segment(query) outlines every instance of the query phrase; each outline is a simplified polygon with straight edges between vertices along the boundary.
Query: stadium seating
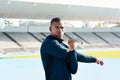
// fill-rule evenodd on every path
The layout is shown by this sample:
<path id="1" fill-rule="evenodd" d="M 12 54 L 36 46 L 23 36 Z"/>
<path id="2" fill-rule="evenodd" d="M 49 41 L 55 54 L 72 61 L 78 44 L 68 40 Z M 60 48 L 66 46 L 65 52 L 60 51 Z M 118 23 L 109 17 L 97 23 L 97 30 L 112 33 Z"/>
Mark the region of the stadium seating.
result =
<path id="1" fill-rule="evenodd" d="M 8 52 L 27 51 L 39 51 L 40 46 L 43 41 L 46 37 L 47 36 L 51 33 L 47 32 L 35 32 L 37 33 L 33 32 L 0 32 L 0 50 L 3 52 L 10 53 Z M 76 42 L 76 48 L 80 48 L 84 49 L 91 48 L 107 48 L 120 47 L 120 32 L 66 32 L 64 36 L 63 37 L 65 43 L 67 44 L 67 41 L 71 38 L 75 40 Z"/>

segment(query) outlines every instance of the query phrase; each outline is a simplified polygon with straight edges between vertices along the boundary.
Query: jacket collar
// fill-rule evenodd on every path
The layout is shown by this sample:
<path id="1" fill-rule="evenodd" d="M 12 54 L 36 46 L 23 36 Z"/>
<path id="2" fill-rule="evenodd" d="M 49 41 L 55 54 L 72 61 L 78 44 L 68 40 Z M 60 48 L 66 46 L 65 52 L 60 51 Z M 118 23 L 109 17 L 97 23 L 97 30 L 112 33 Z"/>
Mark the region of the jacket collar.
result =
<path id="1" fill-rule="evenodd" d="M 63 42 L 63 39 L 59 39 L 51 35 L 49 35 L 48 38 L 57 40 L 60 44 L 61 43 Z"/>

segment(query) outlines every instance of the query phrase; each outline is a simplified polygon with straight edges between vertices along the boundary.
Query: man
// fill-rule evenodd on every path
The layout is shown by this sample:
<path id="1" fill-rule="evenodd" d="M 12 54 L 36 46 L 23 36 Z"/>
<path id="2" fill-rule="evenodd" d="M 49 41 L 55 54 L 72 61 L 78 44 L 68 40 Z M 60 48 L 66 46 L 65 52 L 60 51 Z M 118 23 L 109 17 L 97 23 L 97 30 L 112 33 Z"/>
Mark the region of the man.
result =
<path id="1" fill-rule="evenodd" d="M 64 33 L 64 27 L 62 25 L 60 18 L 53 18 L 51 21 L 49 29 L 51 33 L 44 41 L 41 46 L 41 47 L 40 51 L 43 65 L 45 72 L 45 74 L 46 80 L 72 80 L 71 75 L 71 74 L 75 74 L 77 71 L 78 66 L 78 62 L 95 63 L 102 65 L 103 65 L 103 61 L 100 60 L 94 57 L 90 56 L 86 56 L 77 52 L 75 49 L 75 41 L 71 39 L 69 40 L 68 41 L 68 45 L 70 46 L 68 46 L 64 44 L 62 39 L 61 39 Z"/>

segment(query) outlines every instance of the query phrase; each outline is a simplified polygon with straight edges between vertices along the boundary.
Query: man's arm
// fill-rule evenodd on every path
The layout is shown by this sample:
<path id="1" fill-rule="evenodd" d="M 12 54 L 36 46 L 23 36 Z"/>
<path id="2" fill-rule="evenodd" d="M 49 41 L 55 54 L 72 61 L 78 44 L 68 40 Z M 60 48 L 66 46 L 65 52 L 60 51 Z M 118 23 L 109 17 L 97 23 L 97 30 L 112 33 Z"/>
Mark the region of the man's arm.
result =
<path id="1" fill-rule="evenodd" d="M 71 53 L 67 54 L 69 55 L 69 59 L 70 61 L 69 63 L 70 71 L 73 75 L 74 74 L 77 72 L 78 67 L 77 54 L 75 50 L 75 41 L 73 39 L 69 39 L 71 40 L 68 40 L 69 49 Z"/>
<path id="2" fill-rule="evenodd" d="M 60 45 L 59 42 L 55 40 L 54 41 L 46 42 L 42 45 L 41 49 L 41 53 L 42 51 L 46 54 L 48 54 L 62 59 L 66 59 L 68 62 L 68 66 L 71 73 L 74 74 L 77 72 L 78 63 L 77 60 L 77 55 L 75 51 L 73 50 L 71 50 L 62 46 L 61 47 L 61 43 Z"/>
<path id="3" fill-rule="evenodd" d="M 103 61 L 91 56 L 84 55 L 77 52 L 75 52 L 77 56 L 77 61 L 90 63 L 95 62 L 98 64 L 103 65 L 105 63 Z M 68 40 L 68 43 L 70 51 L 75 51 L 75 41 L 73 39 L 69 39 L 71 40 Z"/>
<path id="4" fill-rule="evenodd" d="M 91 56 L 89 56 L 76 52 L 77 54 L 77 60 L 80 62 L 84 62 L 89 63 L 96 62 L 96 58 Z"/>
<path id="5" fill-rule="evenodd" d="M 68 66 L 70 70 L 71 73 L 74 74 L 77 72 L 78 66 L 77 55 L 75 50 L 73 51 L 71 51 L 67 54 L 69 55 L 68 62 Z"/>
<path id="6" fill-rule="evenodd" d="M 96 63 L 102 65 L 105 63 L 101 60 L 97 58 L 90 56 L 84 55 L 80 53 L 77 52 L 77 60 L 81 62 L 92 63 Z"/>
<path id="7" fill-rule="evenodd" d="M 62 59 L 67 59 L 68 58 L 67 54 L 70 50 L 62 46 L 60 45 L 62 44 L 58 44 L 60 43 L 56 40 L 52 40 L 54 41 L 49 41 L 47 42 L 43 45 L 45 49 L 43 50 L 47 53 L 44 54 L 48 54 Z"/>

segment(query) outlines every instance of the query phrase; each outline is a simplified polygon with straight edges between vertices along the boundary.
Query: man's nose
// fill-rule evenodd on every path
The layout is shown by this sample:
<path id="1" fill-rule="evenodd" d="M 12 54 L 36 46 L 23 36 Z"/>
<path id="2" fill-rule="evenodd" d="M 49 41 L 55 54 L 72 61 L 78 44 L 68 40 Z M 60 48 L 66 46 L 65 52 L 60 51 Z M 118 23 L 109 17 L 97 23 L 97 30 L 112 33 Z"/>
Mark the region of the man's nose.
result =
<path id="1" fill-rule="evenodd" d="M 63 32 L 63 29 L 59 28 L 59 32 Z"/>

